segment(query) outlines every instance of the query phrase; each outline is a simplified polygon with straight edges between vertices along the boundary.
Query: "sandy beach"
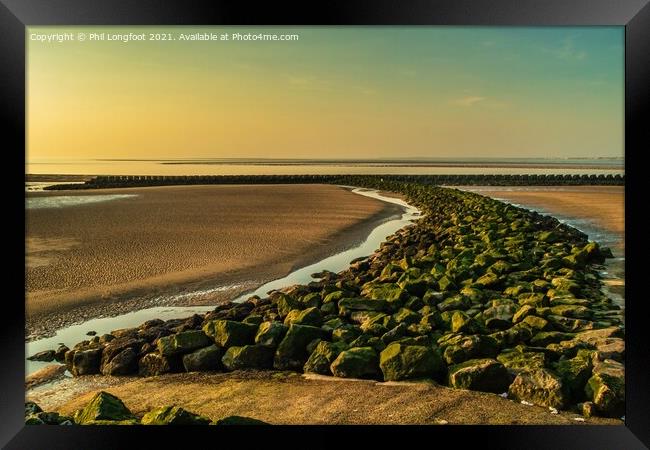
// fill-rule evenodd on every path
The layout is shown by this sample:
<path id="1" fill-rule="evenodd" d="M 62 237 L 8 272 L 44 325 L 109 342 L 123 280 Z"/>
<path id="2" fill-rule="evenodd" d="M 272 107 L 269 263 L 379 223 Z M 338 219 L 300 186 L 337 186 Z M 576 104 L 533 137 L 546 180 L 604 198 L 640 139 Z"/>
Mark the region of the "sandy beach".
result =
<path id="1" fill-rule="evenodd" d="M 215 420 L 230 415 L 240 415 L 257 418 L 272 424 L 409 424 L 529 424 L 562 425 L 581 424 L 604 425 L 622 425 L 621 420 L 594 417 L 586 419 L 577 414 L 564 411 L 557 414 L 545 407 L 526 405 L 504 399 L 495 394 L 448 388 L 432 382 L 381 382 L 286 372 L 252 371 L 238 371 L 227 373 L 195 373 L 173 374 L 148 378 L 92 376 L 63 380 L 54 387 L 43 386 L 28 391 L 27 398 L 50 410 L 70 414 L 87 403 L 97 391 L 103 390 L 119 397 L 136 414 L 142 414 L 151 408 L 174 404 Z"/>
<path id="2" fill-rule="evenodd" d="M 29 193 L 28 200 L 64 196 L 131 195 L 120 199 L 59 208 L 27 209 L 26 284 L 28 329 L 35 330 L 61 326 L 75 318 L 88 318 L 114 311 L 125 312 L 139 307 L 132 299 L 182 291 L 225 286 L 224 290 L 192 301 L 210 303 L 228 298 L 355 244 L 364 238 L 370 229 L 390 218 L 399 216 L 401 209 L 397 206 L 354 194 L 343 188 L 327 185 L 264 185 L 222 186 L 183 186 L 136 188 L 79 192 L 68 191 Z"/>

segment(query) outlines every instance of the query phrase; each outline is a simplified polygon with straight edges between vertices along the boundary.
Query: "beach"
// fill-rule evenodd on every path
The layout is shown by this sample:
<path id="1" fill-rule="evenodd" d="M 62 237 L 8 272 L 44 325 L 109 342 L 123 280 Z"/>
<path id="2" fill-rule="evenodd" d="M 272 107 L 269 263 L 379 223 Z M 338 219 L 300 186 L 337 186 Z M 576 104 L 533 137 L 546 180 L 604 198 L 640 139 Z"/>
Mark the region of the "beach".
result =
<path id="1" fill-rule="evenodd" d="M 348 189 L 327 185 L 266 185 L 222 186 L 180 186 L 97 190 L 90 192 L 41 192 L 28 194 L 28 201 L 45 201 L 65 197 L 109 195 L 121 197 L 111 200 L 57 208 L 27 208 L 26 269 L 27 322 L 28 334 L 37 334 L 42 330 L 60 327 L 77 320 L 141 308 L 145 298 L 152 307 L 152 299 L 186 291 L 212 289 L 212 295 L 196 297 L 186 296 L 178 300 L 184 304 L 214 304 L 288 273 L 292 270 L 352 246 L 365 238 L 369 231 L 380 223 L 400 214 L 401 207 L 351 193 Z"/>

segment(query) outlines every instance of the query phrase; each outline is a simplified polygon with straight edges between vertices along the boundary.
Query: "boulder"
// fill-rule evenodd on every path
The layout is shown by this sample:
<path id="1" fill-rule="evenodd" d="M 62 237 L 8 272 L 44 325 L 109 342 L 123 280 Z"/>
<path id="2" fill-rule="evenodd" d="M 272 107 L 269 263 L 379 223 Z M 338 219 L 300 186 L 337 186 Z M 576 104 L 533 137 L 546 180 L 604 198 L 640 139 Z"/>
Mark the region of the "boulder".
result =
<path id="1" fill-rule="evenodd" d="M 621 417 L 625 412 L 625 370 L 622 364 L 612 360 L 606 360 L 594 366 L 593 375 L 589 379 L 585 388 L 586 397 L 593 402 L 597 411 L 601 415 L 611 417 Z"/>
<path id="2" fill-rule="evenodd" d="M 71 373 L 75 376 L 87 375 L 100 373 L 100 368 L 102 353 L 102 349 L 100 348 L 91 349 L 78 351 L 74 351 L 72 358 L 72 366 Z"/>
<path id="3" fill-rule="evenodd" d="M 514 314 L 517 312 L 517 307 L 512 303 L 507 304 L 495 305 L 484 310 L 482 316 L 486 326 L 491 329 L 506 329 L 512 326 Z"/>
<path id="4" fill-rule="evenodd" d="M 379 359 L 374 348 L 370 347 L 356 347 L 341 352 L 335 360 L 331 363 L 330 369 L 333 375 L 337 377 L 350 378 L 361 378 L 378 379 L 381 375 L 379 367 Z"/>
<path id="5" fill-rule="evenodd" d="M 463 336 L 459 335 L 440 345 L 444 348 L 443 355 L 445 362 L 450 365 L 457 364 L 470 359 L 474 359 L 483 357 L 494 358 L 498 353 L 498 345 L 495 339 L 490 336 L 480 335 Z"/>
<path id="6" fill-rule="evenodd" d="M 256 344 L 275 346 L 279 345 L 287 331 L 288 327 L 279 322 L 271 321 L 266 321 L 259 325 L 259 327 L 254 339 Z"/>
<path id="7" fill-rule="evenodd" d="M 480 333 L 483 329 L 482 325 L 475 319 L 469 316 L 463 311 L 455 311 L 452 317 L 451 326 L 451 331 L 455 333 L 476 334 Z"/>
<path id="8" fill-rule="evenodd" d="M 107 375 L 128 375 L 137 372 L 138 368 L 138 357 L 133 348 L 127 347 L 111 359 L 107 364 L 103 364 L 101 368 L 102 374 Z"/>
<path id="9" fill-rule="evenodd" d="M 471 302 L 468 298 L 461 295 L 456 295 L 445 300 L 438 304 L 437 307 L 441 312 L 456 310 L 466 310 L 470 308 Z"/>
<path id="10" fill-rule="evenodd" d="M 544 331 L 551 330 L 552 328 L 548 321 L 543 318 L 536 316 L 532 315 L 528 315 L 523 319 L 522 323 L 529 326 L 532 330 Z"/>
<path id="11" fill-rule="evenodd" d="M 275 354 L 273 367 L 279 370 L 301 370 L 309 356 L 306 350 L 308 344 L 315 339 L 328 339 L 328 332 L 320 328 L 304 325 L 291 325 L 288 330 L 285 336 L 279 345 Z"/>
<path id="12" fill-rule="evenodd" d="M 506 391 L 511 380 L 511 377 L 504 365 L 493 359 L 486 358 L 484 359 L 472 359 L 459 364 L 453 365 L 448 368 L 449 373 L 448 377 L 450 386 L 454 388 L 475 390 L 487 392 L 500 393 Z"/>
<path id="13" fill-rule="evenodd" d="M 142 417 L 141 422 L 142 425 L 209 425 L 211 421 L 207 418 L 201 416 L 187 411 L 179 406 L 165 406 L 148 412 Z"/>
<path id="14" fill-rule="evenodd" d="M 201 330 L 193 330 L 171 335 L 158 339 L 157 346 L 159 353 L 163 356 L 172 356 L 191 352 L 199 348 L 206 347 L 212 344 L 212 340 Z"/>
<path id="15" fill-rule="evenodd" d="M 166 373 L 180 371 L 182 367 L 180 356 L 165 357 L 157 353 L 150 353 L 143 356 L 138 363 L 138 372 L 140 376 L 154 376 Z"/>
<path id="16" fill-rule="evenodd" d="M 75 414 L 74 418 L 74 422 L 81 425 L 90 424 L 96 421 L 122 421 L 135 419 L 135 417 L 119 398 L 107 392 L 101 391 L 96 394 L 86 406 Z"/>
<path id="17" fill-rule="evenodd" d="M 292 324 L 302 325 L 319 326 L 322 324 L 322 315 L 320 310 L 316 307 L 311 307 L 303 310 L 299 310 L 295 309 L 290 311 L 288 315 L 286 316 L 284 321 L 284 325 L 288 326 Z"/>
<path id="18" fill-rule="evenodd" d="M 193 352 L 182 356 L 182 362 L 184 367 L 187 372 L 204 371 L 212 371 L 221 369 L 222 367 L 221 359 L 223 355 L 223 352 L 221 348 L 214 344 L 197 350 Z"/>
<path id="19" fill-rule="evenodd" d="M 380 367 L 386 381 L 422 378 L 434 378 L 438 379 L 444 374 L 445 366 L 440 356 L 432 347 L 428 347 L 415 345 L 403 345 L 398 343 L 394 343 L 387 346 L 380 354 Z"/>
<path id="20" fill-rule="evenodd" d="M 42 351 L 28 357 L 27 360 L 33 361 L 50 362 L 54 360 L 55 358 L 55 354 L 56 354 L 55 350 L 45 350 L 47 351 Z"/>
<path id="21" fill-rule="evenodd" d="M 517 374 L 523 371 L 532 371 L 545 368 L 546 362 L 546 356 L 543 352 L 521 351 L 517 348 L 510 351 L 501 353 L 497 356 L 497 360 L 503 364 L 512 373 Z"/>
<path id="22" fill-rule="evenodd" d="M 509 398 L 520 401 L 526 401 L 537 405 L 551 407 L 558 409 L 562 409 L 566 404 L 567 400 L 566 390 L 560 378 L 551 372 L 545 369 L 540 369 L 533 371 L 528 371 L 520 372 L 510 386 L 508 392 Z"/>
<path id="23" fill-rule="evenodd" d="M 590 355 L 582 353 L 575 357 L 570 359 L 561 359 L 556 365 L 555 370 L 561 379 L 568 393 L 572 399 L 578 401 L 583 399 L 585 386 L 592 373 L 592 365 Z"/>
<path id="24" fill-rule="evenodd" d="M 231 347 L 227 350 L 222 358 L 222 362 L 225 368 L 229 370 L 250 369 L 270 369 L 273 365 L 273 360 L 275 351 L 272 346 L 259 345 L 248 345 L 240 347 Z"/>
<path id="25" fill-rule="evenodd" d="M 413 324 L 420 322 L 421 318 L 420 314 L 417 313 L 406 308 L 401 308 L 392 316 L 396 323 L 405 323 L 406 325 Z"/>
<path id="26" fill-rule="evenodd" d="M 553 343 L 558 343 L 563 341 L 570 340 L 575 336 L 574 334 L 555 331 L 546 331 L 542 332 L 539 332 L 534 335 L 530 341 L 530 344 L 534 346 L 546 346 Z"/>
<path id="27" fill-rule="evenodd" d="M 325 375 L 331 375 L 330 366 L 339 354 L 348 347 L 346 343 L 342 341 L 334 342 L 320 341 L 309 357 L 303 368 L 304 373 L 315 373 Z"/>
<path id="28" fill-rule="evenodd" d="M 332 331 L 332 341 L 340 341 L 350 343 L 356 339 L 362 334 L 362 330 L 357 326 L 349 324 L 344 325 L 340 326 Z"/>
<path id="29" fill-rule="evenodd" d="M 352 311 L 369 311 L 386 312 L 390 311 L 390 305 L 386 300 L 378 299 L 356 298 L 343 298 L 338 301 L 339 314 L 343 316 L 348 315 Z"/>
<path id="30" fill-rule="evenodd" d="M 253 343 L 258 327 L 254 325 L 228 320 L 214 320 L 207 323 L 202 327 L 205 334 L 213 338 L 215 343 L 221 347 L 227 348 L 233 346 L 241 346 Z"/>
<path id="31" fill-rule="evenodd" d="M 54 357 L 54 358 L 57 362 L 62 363 L 66 362 L 65 361 L 65 355 L 69 350 L 69 349 L 66 345 L 62 344 L 61 343 L 55 352 Z"/>
<path id="32" fill-rule="evenodd" d="M 253 314 L 255 315 L 250 315 L 245 318 L 242 322 L 248 324 L 250 324 L 258 326 L 264 321 L 263 316 L 258 314 Z"/>

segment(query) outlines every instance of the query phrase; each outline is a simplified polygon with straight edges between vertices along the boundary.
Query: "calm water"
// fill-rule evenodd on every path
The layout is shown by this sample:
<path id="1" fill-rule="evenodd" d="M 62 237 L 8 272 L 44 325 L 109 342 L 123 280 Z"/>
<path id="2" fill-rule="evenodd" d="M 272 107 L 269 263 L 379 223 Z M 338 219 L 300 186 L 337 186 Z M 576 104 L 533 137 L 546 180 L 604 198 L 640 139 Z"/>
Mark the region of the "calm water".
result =
<path id="1" fill-rule="evenodd" d="M 26 173 L 33 174 L 102 175 L 269 175 L 276 174 L 285 175 L 306 174 L 339 175 L 358 174 L 482 174 L 624 174 L 623 159 L 498 159 L 472 159 L 454 160 L 433 158 L 424 160 L 409 159 L 403 160 L 385 160 L 363 161 L 339 160 L 296 160 L 266 159 L 262 160 L 224 159 L 147 160 L 143 161 L 125 160 L 82 160 L 32 161 L 26 165 Z"/>

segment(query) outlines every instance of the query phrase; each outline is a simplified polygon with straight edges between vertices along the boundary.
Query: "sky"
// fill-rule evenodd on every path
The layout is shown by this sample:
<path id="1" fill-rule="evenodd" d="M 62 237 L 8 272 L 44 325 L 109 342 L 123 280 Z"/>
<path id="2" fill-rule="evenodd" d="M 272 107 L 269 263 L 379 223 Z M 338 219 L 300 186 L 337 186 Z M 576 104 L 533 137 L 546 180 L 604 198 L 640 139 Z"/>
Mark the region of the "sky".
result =
<path id="1" fill-rule="evenodd" d="M 624 140 L 624 27 L 563 27 L 533 28 L 491 27 L 419 27 L 30 27 L 27 31 L 27 160 L 118 158 L 140 159 L 177 158 L 359 158 L 622 157 Z M 298 41 L 179 41 L 178 36 L 200 32 L 298 34 Z M 175 41 L 90 41 L 90 32 L 111 35 L 115 33 L 171 33 Z M 70 32 L 75 41 L 37 41 L 35 35 Z M 84 33 L 86 40 L 78 41 L 78 33 Z"/>

